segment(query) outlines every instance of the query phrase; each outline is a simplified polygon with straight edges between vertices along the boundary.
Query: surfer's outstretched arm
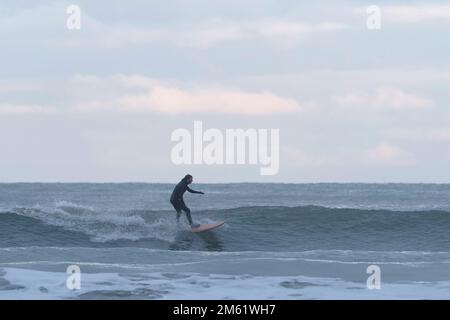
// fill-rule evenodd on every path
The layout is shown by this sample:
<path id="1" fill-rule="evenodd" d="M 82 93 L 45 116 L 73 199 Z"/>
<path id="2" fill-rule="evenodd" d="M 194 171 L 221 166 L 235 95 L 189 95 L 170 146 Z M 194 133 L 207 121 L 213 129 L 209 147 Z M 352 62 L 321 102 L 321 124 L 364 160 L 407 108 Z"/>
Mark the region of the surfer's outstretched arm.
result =
<path id="1" fill-rule="evenodd" d="M 200 194 L 204 194 L 204 192 L 198 191 L 196 191 L 188 187 L 187 186 L 187 191 L 191 193 Z"/>

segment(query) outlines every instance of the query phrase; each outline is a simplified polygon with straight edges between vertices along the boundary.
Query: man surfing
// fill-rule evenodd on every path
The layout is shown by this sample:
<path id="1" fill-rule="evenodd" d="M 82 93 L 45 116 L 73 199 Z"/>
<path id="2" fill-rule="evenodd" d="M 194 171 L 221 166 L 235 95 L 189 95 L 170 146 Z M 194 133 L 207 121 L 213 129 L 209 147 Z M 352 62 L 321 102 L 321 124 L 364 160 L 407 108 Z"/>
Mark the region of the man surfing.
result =
<path id="1" fill-rule="evenodd" d="M 187 191 L 191 193 L 204 194 L 203 192 L 193 190 L 187 186 L 192 183 L 193 179 L 192 175 L 188 174 L 175 186 L 175 187 L 170 198 L 170 201 L 177 213 L 177 217 L 176 218 L 178 223 L 182 211 L 185 212 L 191 228 L 196 228 L 200 226 L 199 224 L 194 224 L 190 213 L 190 209 L 185 205 L 183 197 L 184 193 Z"/>

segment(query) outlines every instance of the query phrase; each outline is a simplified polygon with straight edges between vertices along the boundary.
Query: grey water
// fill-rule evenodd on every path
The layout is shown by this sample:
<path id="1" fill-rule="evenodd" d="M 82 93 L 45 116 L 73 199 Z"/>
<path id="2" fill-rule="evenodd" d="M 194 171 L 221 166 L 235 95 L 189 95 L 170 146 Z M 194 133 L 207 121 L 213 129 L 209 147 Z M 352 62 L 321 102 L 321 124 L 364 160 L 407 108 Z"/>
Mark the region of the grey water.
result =
<path id="1" fill-rule="evenodd" d="M 194 220 L 202 224 L 225 219 L 226 224 L 219 229 L 201 234 L 192 234 L 184 220 L 177 225 L 169 200 L 173 185 L 138 183 L 110 184 L 17 183 L 0 185 L 0 298 L 79 299 L 164 299 L 245 298 L 282 299 L 356 299 L 360 298 L 435 299 L 450 297 L 450 233 L 450 184 L 436 184 L 194 184 L 193 189 L 204 191 L 206 195 L 186 194 L 185 201 L 191 209 Z M 78 292 L 65 289 L 66 267 L 75 264 L 82 270 L 85 285 Z M 368 265 L 380 265 L 384 287 L 380 290 L 369 290 L 366 285 Z"/>

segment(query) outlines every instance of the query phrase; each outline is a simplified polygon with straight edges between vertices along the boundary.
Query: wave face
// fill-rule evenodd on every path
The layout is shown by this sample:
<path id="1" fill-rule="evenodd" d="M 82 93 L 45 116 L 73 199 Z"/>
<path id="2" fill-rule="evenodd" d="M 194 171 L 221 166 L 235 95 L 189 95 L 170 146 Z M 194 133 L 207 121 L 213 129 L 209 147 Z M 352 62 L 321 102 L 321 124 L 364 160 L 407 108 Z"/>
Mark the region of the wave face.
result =
<path id="1" fill-rule="evenodd" d="M 450 251 L 450 212 L 433 210 L 419 211 L 402 211 L 331 208 L 316 206 L 282 207 L 248 207 L 220 210 L 195 211 L 194 217 L 198 222 L 205 223 L 221 219 L 227 220 L 225 227 L 217 232 L 205 235 L 205 241 L 200 241 L 188 232 L 185 224 L 177 225 L 172 211 L 131 210 L 127 211 L 101 211 L 88 207 L 66 203 L 60 203 L 51 208 L 44 208 L 37 206 L 29 208 L 17 208 L 0 213 L 0 243 L 4 247 L 38 245 L 83 246 L 104 247 L 117 246 L 135 246 L 139 247 L 194 250 L 243 251 L 273 251 L 338 250 Z"/>

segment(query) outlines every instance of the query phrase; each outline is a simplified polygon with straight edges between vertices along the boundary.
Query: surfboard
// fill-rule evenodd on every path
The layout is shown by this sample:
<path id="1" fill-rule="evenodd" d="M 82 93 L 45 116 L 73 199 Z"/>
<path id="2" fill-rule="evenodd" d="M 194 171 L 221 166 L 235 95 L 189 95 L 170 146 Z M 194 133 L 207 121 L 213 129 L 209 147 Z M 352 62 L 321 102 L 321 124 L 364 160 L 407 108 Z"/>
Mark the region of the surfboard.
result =
<path id="1" fill-rule="evenodd" d="M 191 228 L 191 231 L 195 233 L 203 232 L 211 230 L 217 228 L 221 226 L 226 222 L 224 221 L 221 221 L 217 222 L 209 224 L 203 224 L 196 228 Z"/>

